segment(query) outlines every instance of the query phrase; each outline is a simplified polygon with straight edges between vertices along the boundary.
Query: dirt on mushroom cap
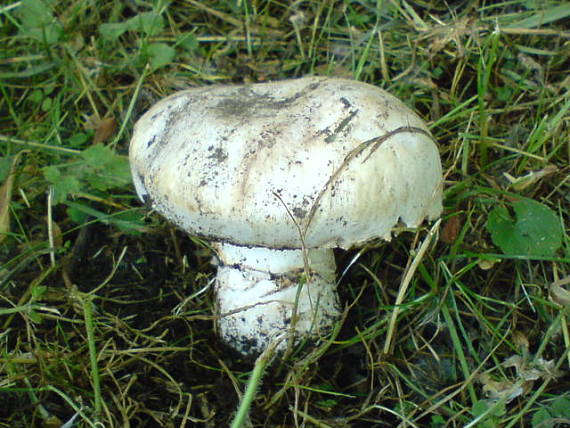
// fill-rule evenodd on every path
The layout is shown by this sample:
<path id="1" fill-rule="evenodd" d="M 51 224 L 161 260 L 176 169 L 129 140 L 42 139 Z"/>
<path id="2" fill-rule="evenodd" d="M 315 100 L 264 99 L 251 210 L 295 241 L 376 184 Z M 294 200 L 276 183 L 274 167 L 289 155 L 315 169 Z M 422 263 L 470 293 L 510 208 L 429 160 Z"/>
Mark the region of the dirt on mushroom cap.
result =
<path id="1" fill-rule="evenodd" d="M 322 77 L 310 77 L 273 83 L 193 89 L 176 94 L 160 102 L 144 115 L 137 124 L 131 146 L 132 169 L 139 196 L 149 195 L 153 207 L 176 224 L 193 234 L 243 245 L 258 245 L 279 248 L 297 248 L 301 247 L 300 229 L 307 247 L 349 247 L 377 237 L 389 238 L 391 229 L 401 219 L 407 226 L 416 226 L 426 217 L 434 218 L 441 212 L 441 170 L 438 149 L 422 121 L 400 101 L 378 88 L 360 82 Z"/>

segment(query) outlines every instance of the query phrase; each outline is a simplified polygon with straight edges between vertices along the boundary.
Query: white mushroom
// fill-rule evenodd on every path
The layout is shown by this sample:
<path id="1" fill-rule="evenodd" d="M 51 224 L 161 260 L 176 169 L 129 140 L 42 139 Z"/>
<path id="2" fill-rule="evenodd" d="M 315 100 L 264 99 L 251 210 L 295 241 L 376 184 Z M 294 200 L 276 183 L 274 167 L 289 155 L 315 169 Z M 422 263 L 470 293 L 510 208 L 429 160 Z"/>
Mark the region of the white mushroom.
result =
<path id="1" fill-rule="evenodd" d="M 132 174 L 139 197 L 185 231 L 214 241 L 219 263 L 216 284 L 218 327 L 223 339 L 243 354 L 257 354 L 279 335 L 288 332 L 296 339 L 316 339 L 331 330 L 340 314 L 335 281 L 335 264 L 332 248 L 350 248 L 375 238 L 390 239 L 393 227 L 400 222 L 415 228 L 426 218 L 433 219 L 440 215 L 442 170 L 437 146 L 423 121 L 400 101 L 379 88 L 360 82 L 335 78 L 309 77 L 300 79 L 248 85 L 203 87 L 179 92 L 157 103 L 137 122 L 130 148 Z"/>

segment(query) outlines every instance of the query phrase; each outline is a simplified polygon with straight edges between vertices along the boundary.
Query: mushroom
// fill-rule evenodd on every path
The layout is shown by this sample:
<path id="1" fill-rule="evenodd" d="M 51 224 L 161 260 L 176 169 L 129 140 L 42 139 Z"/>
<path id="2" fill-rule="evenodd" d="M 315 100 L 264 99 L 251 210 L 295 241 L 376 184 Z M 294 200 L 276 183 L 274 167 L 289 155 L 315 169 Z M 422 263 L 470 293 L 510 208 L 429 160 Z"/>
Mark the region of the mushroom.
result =
<path id="1" fill-rule="evenodd" d="M 269 83 L 194 88 L 176 93 L 160 101 L 144 114 L 136 124 L 130 147 L 131 168 L 136 191 L 141 199 L 172 222 L 190 234 L 211 240 L 217 255 L 217 275 L 215 280 L 217 327 L 222 339 L 244 355 L 257 355 L 280 336 L 287 336 L 297 343 L 301 340 L 317 340 L 333 328 L 341 313 L 336 291 L 334 247 L 348 249 L 376 238 L 390 239 L 394 227 L 400 223 L 415 228 L 426 218 L 434 219 L 441 214 L 442 171 L 437 145 L 423 121 L 400 101 L 377 87 L 352 80 L 323 77 L 307 77 Z M 282 341 L 277 349 L 283 350 L 291 341 Z"/>

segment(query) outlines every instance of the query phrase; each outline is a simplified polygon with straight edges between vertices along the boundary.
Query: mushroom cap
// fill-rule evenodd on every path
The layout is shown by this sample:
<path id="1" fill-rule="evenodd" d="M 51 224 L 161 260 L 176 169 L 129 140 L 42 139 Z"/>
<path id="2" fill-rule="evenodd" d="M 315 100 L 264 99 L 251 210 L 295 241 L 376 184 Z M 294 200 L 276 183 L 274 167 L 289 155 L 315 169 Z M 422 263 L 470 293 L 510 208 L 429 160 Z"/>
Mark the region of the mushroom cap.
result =
<path id="1" fill-rule="evenodd" d="M 437 145 L 422 120 L 399 100 L 377 87 L 352 80 L 322 77 L 309 77 L 293 80 L 234 86 L 212 86 L 181 91 L 158 102 L 137 122 L 130 147 L 131 170 L 138 196 L 171 221 L 192 234 L 238 245 L 277 248 L 346 248 L 380 237 L 389 239 L 393 228 L 400 220 L 409 227 L 417 227 L 424 218 L 436 218 L 441 212 L 442 172 Z"/>

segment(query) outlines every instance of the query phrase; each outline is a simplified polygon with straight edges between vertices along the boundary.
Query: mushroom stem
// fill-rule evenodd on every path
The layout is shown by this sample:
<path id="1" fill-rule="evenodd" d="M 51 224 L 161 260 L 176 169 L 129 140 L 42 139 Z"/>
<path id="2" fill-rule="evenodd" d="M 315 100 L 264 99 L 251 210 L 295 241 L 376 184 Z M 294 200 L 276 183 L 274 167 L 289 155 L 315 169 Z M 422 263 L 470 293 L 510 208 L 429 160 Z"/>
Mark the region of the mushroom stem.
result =
<path id="1" fill-rule="evenodd" d="M 222 243 L 216 246 L 220 264 L 218 268 L 216 283 L 218 322 L 219 333 L 225 341 L 245 355 L 259 354 L 277 337 L 287 332 L 294 335 L 295 340 L 306 338 L 314 339 L 330 331 L 341 315 L 336 291 L 334 255 L 332 249 L 311 249 L 307 251 L 310 273 L 307 279 L 302 250 L 279 250 L 260 247 L 245 247 Z M 278 351 L 285 348 L 287 341 L 281 341 Z"/>

